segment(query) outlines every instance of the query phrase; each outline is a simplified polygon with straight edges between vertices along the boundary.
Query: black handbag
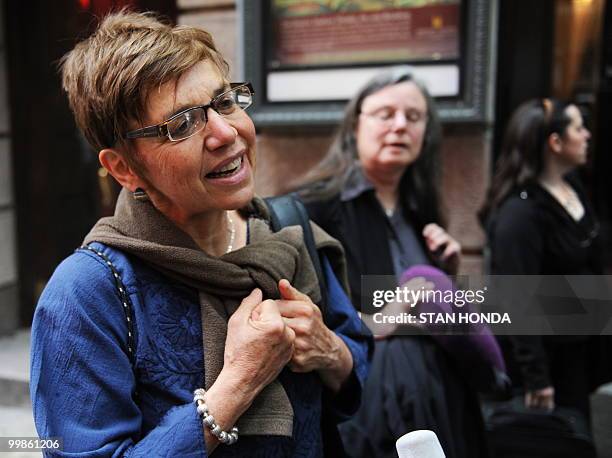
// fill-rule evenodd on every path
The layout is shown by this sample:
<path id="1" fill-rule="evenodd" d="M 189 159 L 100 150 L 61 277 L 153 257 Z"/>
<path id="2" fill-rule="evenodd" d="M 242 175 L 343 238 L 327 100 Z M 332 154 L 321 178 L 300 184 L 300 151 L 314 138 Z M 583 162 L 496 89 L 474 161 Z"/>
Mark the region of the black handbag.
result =
<path id="1" fill-rule="evenodd" d="M 487 434 L 493 457 L 498 458 L 596 458 L 596 450 L 589 429 L 588 422 L 582 413 L 574 409 L 562 407 L 558 407 L 551 411 L 529 409 L 524 406 L 523 396 L 518 396 L 509 401 L 498 403 L 486 403 L 483 409 Z"/>

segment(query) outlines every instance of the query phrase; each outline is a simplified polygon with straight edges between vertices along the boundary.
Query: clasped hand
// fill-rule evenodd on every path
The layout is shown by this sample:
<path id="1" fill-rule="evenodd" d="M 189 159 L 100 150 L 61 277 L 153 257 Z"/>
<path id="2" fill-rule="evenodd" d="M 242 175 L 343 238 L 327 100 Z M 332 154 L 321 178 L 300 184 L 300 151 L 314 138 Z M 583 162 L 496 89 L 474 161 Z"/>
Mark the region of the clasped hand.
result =
<path id="1" fill-rule="evenodd" d="M 274 380 L 285 365 L 295 372 L 318 371 L 324 383 L 334 390 L 338 389 L 352 369 L 352 356 L 343 341 L 324 324 L 321 311 L 308 296 L 300 292 L 286 280 L 280 280 L 279 285 L 281 300 L 262 300 L 262 292 L 256 288 L 242 303 L 229 320 L 224 359 L 224 369 L 234 372 L 245 388 L 257 392 Z"/>
<path id="2" fill-rule="evenodd" d="M 286 325 L 295 332 L 294 350 L 292 358 L 289 364 L 290 369 L 296 372 L 309 372 L 313 370 L 328 369 L 333 366 L 338 357 L 339 349 L 338 337 L 324 324 L 321 311 L 318 306 L 314 304 L 310 298 L 296 289 L 286 280 L 280 280 L 279 285 L 281 300 L 277 301 L 279 311 Z"/>

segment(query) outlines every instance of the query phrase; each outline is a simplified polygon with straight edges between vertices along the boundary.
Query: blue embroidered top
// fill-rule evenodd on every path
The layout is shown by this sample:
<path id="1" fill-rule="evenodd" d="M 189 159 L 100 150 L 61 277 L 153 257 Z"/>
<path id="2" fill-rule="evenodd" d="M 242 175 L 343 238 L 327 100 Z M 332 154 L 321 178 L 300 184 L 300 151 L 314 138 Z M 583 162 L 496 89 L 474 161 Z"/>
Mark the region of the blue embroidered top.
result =
<path id="1" fill-rule="evenodd" d="M 94 243 L 94 247 L 108 256 L 120 273 L 134 307 L 136 358 L 133 368 L 127 355 L 127 323 L 110 269 L 96 254 L 79 250 L 62 262 L 51 278 L 39 301 L 32 328 L 31 382 L 30 387 L 37 430 L 40 438 L 59 437 L 63 438 L 63 451 L 47 452 L 45 456 L 70 457 L 137 457 L 141 456 L 202 457 L 207 456 L 202 425 L 192 401 L 193 389 L 203 386 L 204 372 L 200 307 L 196 291 L 170 280 L 141 262 L 105 245 Z M 285 368 L 279 377 L 291 401 L 294 412 L 293 437 L 269 436 L 243 436 L 232 446 L 218 445 L 214 457 L 323 457 L 322 406 L 328 401 L 326 414 L 341 422 L 359 407 L 362 387 L 367 373 L 367 356 L 371 348 L 371 339 L 333 273 L 328 260 L 323 261 L 328 284 L 328 304 L 324 312 L 325 323 L 344 340 L 353 356 L 353 372 L 339 392 L 333 396 L 327 393 L 316 373 L 297 374 Z"/>

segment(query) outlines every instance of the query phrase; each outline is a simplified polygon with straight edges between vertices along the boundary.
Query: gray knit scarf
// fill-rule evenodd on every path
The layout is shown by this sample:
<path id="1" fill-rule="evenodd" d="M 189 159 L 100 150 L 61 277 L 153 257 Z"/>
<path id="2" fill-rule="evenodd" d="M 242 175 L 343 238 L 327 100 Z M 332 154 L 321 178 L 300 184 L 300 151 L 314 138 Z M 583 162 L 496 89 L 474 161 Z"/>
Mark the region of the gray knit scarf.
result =
<path id="1" fill-rule="evenodd" d="M 287 227 L 274 234 L 269 227 L 269 214 L 265 203 L 257 197 L 240 213 L 248 217 L 250 241 L 245 247 L 217 258 L 204 253 L 190 237 L 164 216 L 149 202 L 137 202 L 124 188 L 119 197 L 114 216 L 100 219 L 85 238 L 84 243 L 99 242 L 138 257 L 153 268 L 173 279 L 198 290 L 201 312 L 203 337 L 205 390 L 213 384 L 223 367 L 227 322 L 242 300 L 256 287 L 262 289 L 264 298 L 279 299 L 278 281 L 285 277 L 299 290 L 308 295 L 315 303 L 319 302 L 321 295 L 315 271 L 303 241 L 302 228 L 297 226 Z M 289 398 L 280 382 L 276 379 L 258 395 L 250 407 L 237 422 L 242 435 L 292 435 L 293 411 Z M 316 247 L 340 255 L 334 256 L 342 281 L 346 278 L 341 245 L 313 224 Z"/>

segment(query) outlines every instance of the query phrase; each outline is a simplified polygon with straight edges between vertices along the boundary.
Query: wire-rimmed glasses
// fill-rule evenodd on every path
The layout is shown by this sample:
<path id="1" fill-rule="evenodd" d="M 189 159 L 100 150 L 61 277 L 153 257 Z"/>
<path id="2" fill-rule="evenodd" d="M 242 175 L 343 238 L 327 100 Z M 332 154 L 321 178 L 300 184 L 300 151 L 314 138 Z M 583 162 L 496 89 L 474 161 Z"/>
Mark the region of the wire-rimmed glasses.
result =
<path id="1" fill-rule="evenodd" d="M 246 109 L 252 104 L 254 91 L 250 82 L 245 83 L 230 83 L 230 89 L 215 97 L 207 104 L 188 108 L 175 114 L 165 121 L 159 124 L 145 127 L 127 132 L 125 135 L 127 139 L 150 137 L 165 137 L 174 142 L 184 140 L 194 135 L 204 129 L 208 119 L 207 113 L 210 108 L 222 116 L 229 117 Z"/>

